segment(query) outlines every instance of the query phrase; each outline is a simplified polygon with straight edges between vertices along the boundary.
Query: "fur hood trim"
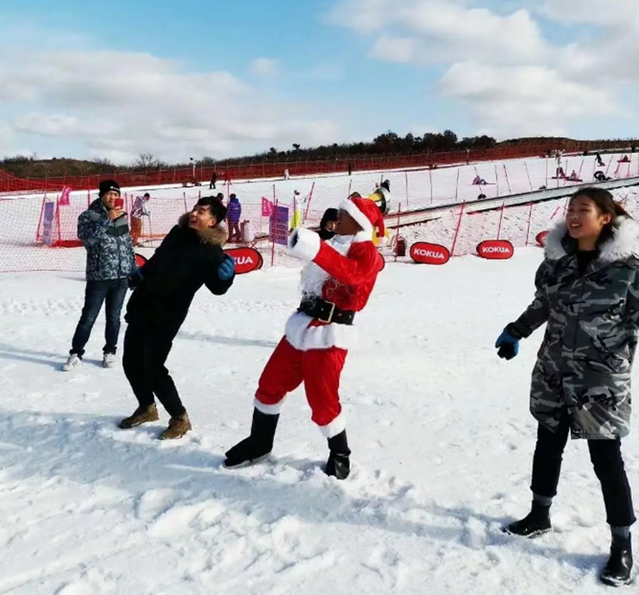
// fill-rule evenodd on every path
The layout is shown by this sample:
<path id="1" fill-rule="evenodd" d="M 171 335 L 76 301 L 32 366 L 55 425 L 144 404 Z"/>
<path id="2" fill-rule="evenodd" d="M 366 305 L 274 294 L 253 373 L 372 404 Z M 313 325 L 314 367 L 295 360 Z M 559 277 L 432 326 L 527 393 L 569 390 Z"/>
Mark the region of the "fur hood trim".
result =
<path id="1" fill-rule="evenodd" d="M 602 262 L 615 262 L 639 255 L 639 223 L 629 217 L 619 216 L 612 223 L 612 237 L 604 242 L 600 247 L 597 259 Z M 545 253 L 546 258 L 550 260 L 558 260 L 568 254 L 572 254 L 576 249 L 576 242 L 569 237 L 566 222 L 562 221 L 553 228 L 549 233 L 546 240 Z"/>
<path id="2" fill-rule="evenodd" d="M 228 239 L 228 229 L 221 223 L 212 228 L 208 228 L 205 230 L 196 232 L 200 239 L 201 243 L 206 244 L 224 246 Z M 188 220 L 189 214 L 186 213 L 179 217 L 178 226 L 181 228 L 188 228 Z"/>

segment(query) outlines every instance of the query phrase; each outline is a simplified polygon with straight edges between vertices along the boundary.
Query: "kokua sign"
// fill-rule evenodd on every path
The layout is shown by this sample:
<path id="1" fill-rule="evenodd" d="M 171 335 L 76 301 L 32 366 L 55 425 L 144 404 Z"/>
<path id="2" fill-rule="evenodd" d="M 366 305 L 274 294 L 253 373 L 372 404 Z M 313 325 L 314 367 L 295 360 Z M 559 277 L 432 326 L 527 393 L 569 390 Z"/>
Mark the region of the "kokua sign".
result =
<path id="1" fill-rule="evenodd" d="M 549 233 L 548 231 L 543 231 L 538 234 L 537 233 L 536 240 L 537 244 L 541 246 L 541 247 L 545 247 L 547 239 L 547 237 Z"/>
<path id="2" fill-rule="evenodd" d="M 136 253 L 135 254 L 135 262 L 137 267 L 139 268 L 143 267 L 146 263 L 148 259 L 144 256 L 142 254 Z"/>
<path id="3" fill-rule="evenodd" d="M 415 262 L 424 264 L 441 265 L 446 264 L 450 259 L 450 251 L 445 247 L 440 245 L 423 242 L 417 242 L 410 247 L 410 256 Z"/>
<path id="4" fill-rule="evenodd" d="M 256 249 L 244 247 L 225 250 L 225 254 L 231 256 L 235 261 L 235 274 L 245 274 L 260 269 L 263 264 L 263 257 Z"/>
<path id="5" fill-rule="evenodd" d="M 487 259 L 503 260 L 512 258 L 514 254 L 514 248 L 510 241 L 502 240 L 488 240 L 480 243 L 477 247 L 477 252 L 480 257 Z"/>

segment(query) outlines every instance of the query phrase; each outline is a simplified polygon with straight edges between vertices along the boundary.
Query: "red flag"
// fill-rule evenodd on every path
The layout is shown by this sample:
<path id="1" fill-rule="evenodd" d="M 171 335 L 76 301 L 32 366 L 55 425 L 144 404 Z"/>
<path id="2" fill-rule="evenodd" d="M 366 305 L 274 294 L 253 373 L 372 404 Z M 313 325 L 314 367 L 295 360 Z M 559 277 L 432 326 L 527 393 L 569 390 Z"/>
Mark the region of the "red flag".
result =
<path id="1" fill-rule="evenodd" d="M 274 205 L 272 201 L 264 197 L 262 197 L 262 216 L 266 217 L 270 217 L 272 214 L 274 210 Z"/>
<path id="2" fill-rule="evenodd" d="M 59 206 L 69 206 L 70 204 L 70 193 L 72 189 L 68 186 L 64 186 L 58 202 Z"/>

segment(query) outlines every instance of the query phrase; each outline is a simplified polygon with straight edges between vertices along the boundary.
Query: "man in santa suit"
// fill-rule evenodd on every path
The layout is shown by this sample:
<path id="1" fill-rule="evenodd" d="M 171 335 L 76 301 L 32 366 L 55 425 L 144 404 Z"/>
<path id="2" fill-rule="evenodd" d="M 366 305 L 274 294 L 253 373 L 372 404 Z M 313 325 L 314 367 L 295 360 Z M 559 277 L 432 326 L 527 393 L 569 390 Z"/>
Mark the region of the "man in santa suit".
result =
<path id="1" fill-rule="evenodd" d="M 327 475 L 345 480 L 350 471 L 349 450 L 339 394 L 340 375 L 348 352 L 356 340 L 356 330 L 353 326 L 354 315 L 365 307 L 382 266 L 382 259 L 372 241 L 373 228 L 378 227 L 383 232 L 383 216 L 374 202 L 360 197 L 353 197 L 340 205 L 335 239 L 330 244 L 321 240 L 319 235 L 307 229 L 296 229 L 289 238 L 289 249 L 296 256 L 309 262 L 302 273 L 302 299 L 299 309 L 288 320 L 284 337 L 274 351 L 261 376 L 255 398 L 251 434 L 226 453 L 225 467 L 233 468 L 259 461 L 270 454 L 279 417 L 285 396 L 303 382 L 314 421 L 328 440 L 329 456 L 325 469 Z"/>

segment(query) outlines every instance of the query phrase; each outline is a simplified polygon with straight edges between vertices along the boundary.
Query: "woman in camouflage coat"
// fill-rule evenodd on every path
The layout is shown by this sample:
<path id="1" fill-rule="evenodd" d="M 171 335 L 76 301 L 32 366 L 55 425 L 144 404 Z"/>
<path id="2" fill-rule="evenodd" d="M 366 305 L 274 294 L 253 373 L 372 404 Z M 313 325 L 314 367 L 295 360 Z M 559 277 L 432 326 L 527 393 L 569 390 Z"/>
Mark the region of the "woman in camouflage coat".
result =
<path id="1" fill-rule="evenodd" d="M 639 320 L 639 226 L 615 201 L 608 191 L 596 188 L 578 190 L 571 198 L 566 219 L 548 234 L 544 261 L 536 273 L 536 298 L 520 318 L 507 326 L 497 342 L 500 357 L 510 359 L 517 354 L 520 341 L 546 322 L 547 328 L 532 376 L 531 411 L 539 424 L 532 476 L 533 505 L 529 516 L 504 528 L 509 533 L 531 538 L 551 530 L 549 510 L 557 489 L 563 452 L 568 437 L 587 439 L 594 470 L 601 483 L 607 515 L 612 532 L 611 556 L 600 578 L 606 583 L 618 585 L 629 581 L 632 564 L 630 529 L 635 520 L 631 494 L 620 449 L 620 439 L 628 434 L 631 408 L 630 374 L 637 344 Z"/>

